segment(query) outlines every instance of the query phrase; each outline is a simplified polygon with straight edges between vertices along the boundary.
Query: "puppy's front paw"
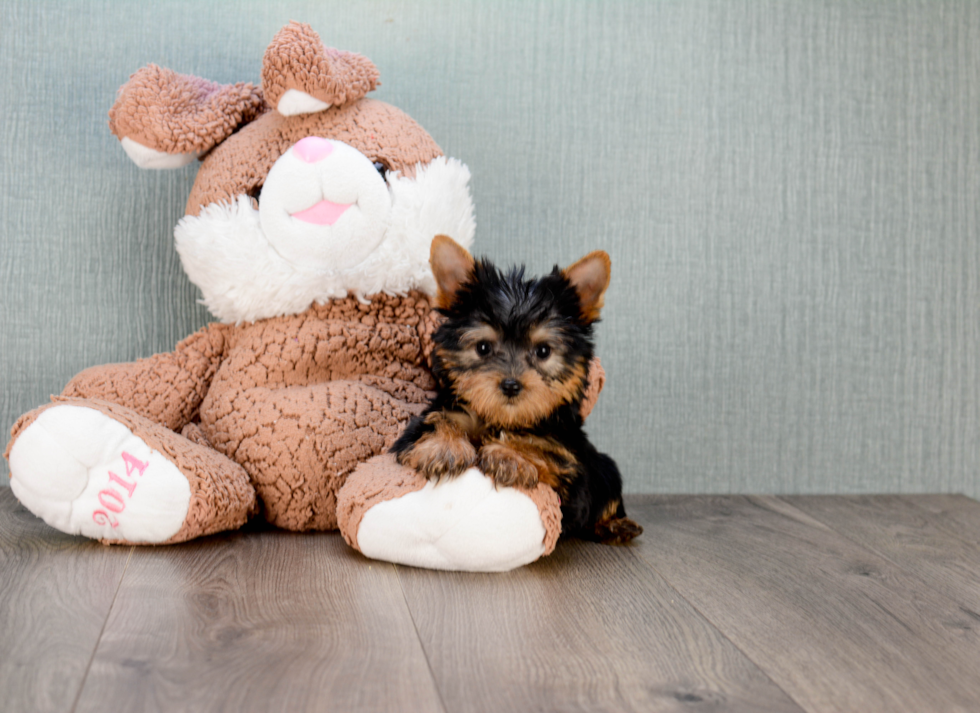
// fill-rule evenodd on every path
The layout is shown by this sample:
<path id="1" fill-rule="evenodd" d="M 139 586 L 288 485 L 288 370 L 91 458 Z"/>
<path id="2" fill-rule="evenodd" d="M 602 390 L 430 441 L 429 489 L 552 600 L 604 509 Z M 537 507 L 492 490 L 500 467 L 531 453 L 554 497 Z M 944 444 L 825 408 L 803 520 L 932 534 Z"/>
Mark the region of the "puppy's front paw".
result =
<path id="1" fill-rule="evenodd" d="M 449 437 L 438 431 L 422 437 L 408 450 L 397 455 L 397 459 L 400 464 L 414 469 L 430 480 L 438 480 L 444 477 L 455 477 L 476 463 L 476 449 L 468 440 Z"/>
<path id="2" fill-rule="evenodd" d="M 624 544 L 628 542 L 642 534 L 643 528 L 639 524 L 627 517 L 621 517 L 604 520 L 600 520 L 596 525 L 595 529 L 595 533 L 599 541 L 605 544 Z"/>
<path id="3" fill-rule="evenodd" d="M 539 479 L 538 468 L 519 453 L 505 445 L 498 443 L 491 443 L 482 447 L 479 454 L 479 467 L 487 476 L 491 477 L 497 487 L 503 487 L 516 486 L 530 489 L 537 486 Z"/>

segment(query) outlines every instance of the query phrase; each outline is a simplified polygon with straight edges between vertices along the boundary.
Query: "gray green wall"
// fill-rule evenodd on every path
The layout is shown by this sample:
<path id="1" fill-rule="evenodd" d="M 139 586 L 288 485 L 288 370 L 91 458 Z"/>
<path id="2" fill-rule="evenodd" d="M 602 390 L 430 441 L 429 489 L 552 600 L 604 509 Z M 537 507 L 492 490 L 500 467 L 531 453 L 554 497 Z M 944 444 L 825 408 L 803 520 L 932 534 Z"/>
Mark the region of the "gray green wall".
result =
<path id="1" fill-rule="evenodd" d="M 289 18 L 311 23 L 328 44 L 366 54 L 380 67 L 383 85 L 375 96 L 405 109 L 472 170 L 478 224 L 476 252 L 541 271 L 600 247 L 612 254 L 614 273 L 598 343 L 610 380 L 589 426 L 594 439 L 621 462 L 630 492 L 961 492 L 980 497 L 980 2 L 842 1 L 514 2 L 79 2 L 36 1 L 0 3 L 0 427 L 6 432 L 19 414 L 45 401 L 82 367 L 163 352 L 208 320 L 172 249 L 172 232 L 194 178 L 194 166 L 175 172 L 141 172 L 130 163 L 106 127 L 106 112 L 129 73 L 150 62 L 224 82 L 257 80 L 263 48 Z"/>

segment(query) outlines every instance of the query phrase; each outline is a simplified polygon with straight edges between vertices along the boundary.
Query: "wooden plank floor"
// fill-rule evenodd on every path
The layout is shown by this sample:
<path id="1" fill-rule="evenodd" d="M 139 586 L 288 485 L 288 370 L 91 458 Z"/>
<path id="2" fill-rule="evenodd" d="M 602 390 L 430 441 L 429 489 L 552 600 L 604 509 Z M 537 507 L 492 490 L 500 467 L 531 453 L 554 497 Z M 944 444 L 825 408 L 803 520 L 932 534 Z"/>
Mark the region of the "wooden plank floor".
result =
<path id="1" fill-rule="evenodd" d="M 0 711 L 732 711 L 980 711 L 980 503 L 961 496 L 763 497 L 647 496 L 628 498 L 628 509 L 647 531 L 633 546 L 616 548 L 569 540 L 538 563 L 502 575 L 435 572 L 372 562 L 351 551 L 336 534 L 291 534 L 260 527 L 163 548 L 110 548 L 55 532 L 24 510 L 5 487 L 0 496 Z"/>

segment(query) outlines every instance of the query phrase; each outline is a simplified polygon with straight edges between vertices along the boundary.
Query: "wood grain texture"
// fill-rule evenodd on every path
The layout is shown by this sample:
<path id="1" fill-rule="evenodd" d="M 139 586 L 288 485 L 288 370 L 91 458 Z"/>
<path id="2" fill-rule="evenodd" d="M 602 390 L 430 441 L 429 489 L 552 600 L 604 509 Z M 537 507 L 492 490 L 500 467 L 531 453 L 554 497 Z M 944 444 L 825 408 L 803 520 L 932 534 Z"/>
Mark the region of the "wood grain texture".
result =
<path id="1" fill-rule="evenodd" d="M 257 527 L 167 548 L 110 548 L 59 533 L 28 514 L 6 489 L 0 495 L 0 711 L 191 710 L 631 711 L 972 711 L 980 700 L 980 625 L 970 599 L 975 576 L 970 567 L 980 503 L 948 496 L 791 499 L 813 515 L 777 497 L 631 496 L 626 508 L 647 530 L 631 547 L 606 547 L 571 540 L 539 562 L 506 574 L 466 574 L 418 570 L 365 560 L 332 534 L 293 534 Z"/>
<path id="2" fill-rule="evenodd" d="M 915 497 L 915 503 L 920 507 L 939 517 L 946 526 L 955 530 L 958 537 L 980 546 L 980 502 L 962 495 L 920 495 Z"/>
<path id="3" fill-rule="evenodd" d="M 361 710 L 443 711 L 438 698 L 392 565 L 367 561 L 348 548 L 337 533 L 297 534 L 266 530 L 211 537 L 180 546 L 137 549 L 113 609 L 80 697 L 78 711 L 147 710 L 263 711 Z"/>
<path id="4" fill-rule="evenodd" d="M 801 710 L 776 686 L 627 548 L 563 541 L 552 555 L 531 565 L 506 574 L 443 573 L 399 567 L 402 586 L 447 710 L 456 711 L 797 711 Z"/>
<path id="5" fill-rule="evenodd" d="M 780 498 L 860 545 L 886 558 L 907 572 L 917 577 L 926 585 L 943 593 L 958 603 L 980 624 L 980 542 L 971 542 L 969 534 L 961 540 L 962 525 L 917 505 L 918 496 L 870 495 L 866 496 L 785 496 Z M 980 503 L 972 512 L 980 519 Z"/>
<path id="6" fill-rule="evenodd" d="M 772 497 L 644 497 L 631 499 L 627 509 L 647 528 L 635 551 L 807 711 L 975 711 L 980 697 L 980 625 L 955 602 L 929 588 L 882 557 L 859 546 L 786 503 Z"/>
<path id="7" fill-rule="evenodd" d="M 107 548 L 97 543 L 57 532 L 23 508 L 9 489 L 0 489 L 0 652 L 0 709 L 7 711 L 69 711 L 74 703 L 126 567 L 131 548 Z"/>

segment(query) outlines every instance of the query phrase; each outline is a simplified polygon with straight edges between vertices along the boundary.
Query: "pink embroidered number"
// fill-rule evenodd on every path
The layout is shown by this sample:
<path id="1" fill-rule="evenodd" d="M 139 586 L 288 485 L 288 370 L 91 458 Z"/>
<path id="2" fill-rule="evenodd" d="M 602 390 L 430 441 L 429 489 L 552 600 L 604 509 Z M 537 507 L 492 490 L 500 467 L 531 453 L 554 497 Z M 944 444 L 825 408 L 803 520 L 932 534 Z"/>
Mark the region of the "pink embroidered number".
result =
<path id="1" fill-rule="evenodd" d="M 98 510 L 93 513 L 93 519 L 98 525 L 103 526 L 106 524 L 110 524 L 114 528 L 118 526 L 118 521 L 107 513 L 101 510 Z"/>
<path id="2" fill-rule="evenodd" d="M 136 483 L 127 481 L 124 480 L 114 473 L 110 471 L 109 476 L 110 481 L 116 482 L 126 489 L 130 498 L 131 498 L 136 487 Z M 113 490 L 108 492 L 114 492 Z"/>
<path id="3" fill-rule="evenodd" d="M 126 452 L 122 452 L 122 458 L 126 465 L 127 475 L 131 476 L 134 470 L 138 470 L 141 477 L 149 464 L 141 461 Z"/>
<path id="4" fill-rule="evenodd" d="M 125 507 L 125 503 L 122 497 L 115 490 L 109 489 L 105 489 L 99 492 L 99 502 L 108 510 L 115 513 L 119 513 L 123 511 Z"/>
<path id="5" fill-rule="evenodd" d="M 93 514 L 93 519 L 100 527 L 108 524 L 113 528 L 118 527 L 119 521 L 109 513 L 120 513 L 125 509 L 127 499 L 132 498 L 138 483 L 134 480 L 128 481 L 109 470 L 109 479 L 111 483 L 115 483 L 121 486 L 129 497 L 125 499 L 121 494 L 111 487 L 107 487 L 99 492 L 98 498 L 105 510 L 96 510 Z M 139 460 L 127 452 L 122 452 L 122 458 L 126 466 L 126 475 L 132 477 L 135 470 L 138 476 L 142 476 L 149 464 Z"/>

